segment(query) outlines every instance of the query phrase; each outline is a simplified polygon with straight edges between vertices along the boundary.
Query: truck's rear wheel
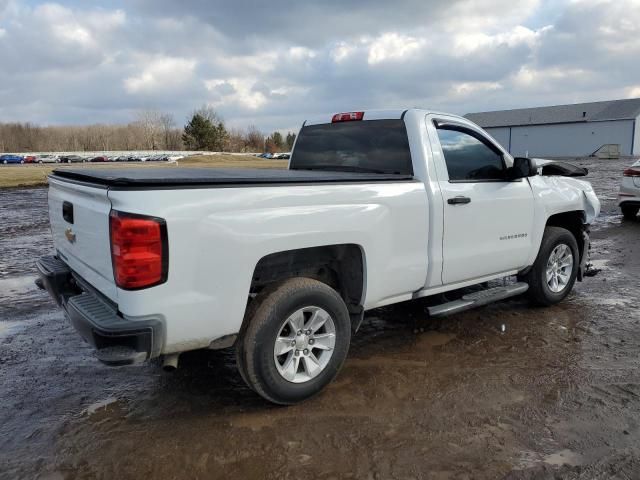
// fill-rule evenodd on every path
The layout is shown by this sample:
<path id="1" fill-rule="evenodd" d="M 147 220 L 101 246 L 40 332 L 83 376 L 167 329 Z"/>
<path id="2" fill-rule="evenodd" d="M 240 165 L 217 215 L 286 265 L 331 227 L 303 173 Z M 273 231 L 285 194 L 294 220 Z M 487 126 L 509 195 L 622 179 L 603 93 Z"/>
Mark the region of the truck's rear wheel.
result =
<path id="1" fill-rule="evenodd" d="M 628 220 L 632 220 L 636 218 L 637 215 L 640 208 L 639 206 L 629 205 L 621 205 L 621 210 L 624 218 Z"/>
<path id="2" fill-rule="evenodd" d="M 350 318 L 345 303 L 337 292 L 324 283 L 308 278 L 293 278 L 267 289 L 256 297 L 248 312 L 248 325 L 236 343 L 237 363 L 244 381 L 262 397 L 274 403 L 287 405 L 303 401 L 318 393 L 336 376 L 343 364 L 348 352 L 351 331 Z"/>
<path id="3" fill-rule="evenodd" d="M 539 252 L 532 269 L 522 279 L 529 284 L 528 295 L 535 304 L 547 306 L 558 303 L 568 295 L 574 286 L 579 266 L 579 252 L 576 240 L 572 233 L 562 227 L 546 227 Z"/>

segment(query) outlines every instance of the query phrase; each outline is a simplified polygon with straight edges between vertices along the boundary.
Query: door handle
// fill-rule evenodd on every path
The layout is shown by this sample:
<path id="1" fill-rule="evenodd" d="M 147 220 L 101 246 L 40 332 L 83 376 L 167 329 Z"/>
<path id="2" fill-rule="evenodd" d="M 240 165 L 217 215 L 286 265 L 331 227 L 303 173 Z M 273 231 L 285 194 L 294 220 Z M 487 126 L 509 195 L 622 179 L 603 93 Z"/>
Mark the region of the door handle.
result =
<path id="1" fill-rule="evenodd" d="M 453 198 L 448 198 L 447 203 L 452 205 L 461 204 L 467 204 L 471 202 L 471 200 L 469 197 L 461 196 L 457 196 Z"/>

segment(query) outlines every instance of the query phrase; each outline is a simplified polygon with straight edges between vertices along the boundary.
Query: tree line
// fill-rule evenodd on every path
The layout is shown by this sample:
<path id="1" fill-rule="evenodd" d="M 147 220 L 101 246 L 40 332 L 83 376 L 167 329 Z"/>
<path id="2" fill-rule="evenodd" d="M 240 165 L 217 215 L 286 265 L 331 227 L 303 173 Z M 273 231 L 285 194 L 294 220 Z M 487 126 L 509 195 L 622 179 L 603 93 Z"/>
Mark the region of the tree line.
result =
<path id="1" fill-rule="evenodd" d="M 135 120 L 127 124 L 98 124 L 79 126 L 41 126 L 28 122 L 0 123 L 0 152 L 92 151 L 143 150 L 194 150 L 240 152 L 267 152 L 272 153 L 291 150 L 295 139 L 295 134 L 290 132 L 284 137 L 279 131 L 266 135 L 253 125 L 244 129 L 227 127 L 223 119 L 210 106 L 203 106 L 193 112 L 183 128 L 178 127 L 172 115 L 152 110 L 139 112 Z"/>

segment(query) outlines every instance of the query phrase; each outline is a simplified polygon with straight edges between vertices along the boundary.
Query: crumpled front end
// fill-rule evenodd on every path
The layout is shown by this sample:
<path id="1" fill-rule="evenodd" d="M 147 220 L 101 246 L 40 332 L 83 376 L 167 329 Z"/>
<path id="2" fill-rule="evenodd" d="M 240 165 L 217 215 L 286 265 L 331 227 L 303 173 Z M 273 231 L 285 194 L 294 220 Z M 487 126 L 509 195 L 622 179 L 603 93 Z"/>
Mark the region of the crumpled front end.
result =
<path id="1" fill-rule="evenodd" d="M 596 217 L 599 215 L 601 206 L 600 202 L 590 183 L 586 181 L 571 177 L 551 176 L 536 176 L 530 178 L 532 188 L 538 200 L 544 207 L 547 217 L 560 213 L 572 211 L 585 211 L 585 224 L 592 224 Z"/>

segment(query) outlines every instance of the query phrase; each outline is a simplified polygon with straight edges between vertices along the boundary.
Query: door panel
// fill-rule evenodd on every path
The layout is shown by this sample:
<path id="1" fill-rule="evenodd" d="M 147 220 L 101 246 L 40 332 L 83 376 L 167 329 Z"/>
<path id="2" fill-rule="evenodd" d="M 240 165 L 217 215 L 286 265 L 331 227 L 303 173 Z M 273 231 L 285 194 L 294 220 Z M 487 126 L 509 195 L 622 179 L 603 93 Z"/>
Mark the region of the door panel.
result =
<path id="1" fill-rule="evenodd" d="M 442 279 L 444 284 L 457 282 L 522 267 L 527 260 L 530 252 L 534 210 L 532 193 L 528 182 L 525 180 L 512 182 L 458 183 L 441 182 L 442 193 L 445 200 L 458 197 L 467 197 L 470 203 L 454 204 L 444 203 L 443 270 Z"/>
<path id="2" fill-rule="evenodd" d="M 447 177 L 438 179 L 444 202 L 443 263 L 442 282 L 448 284 L 525 267 L 531 250 L 534 209 L 533 193 L 527 180 L 506 181 L 507 168 L 512 160 L 505 151 L 472 124 L 435 120 L 436 129 L 429 128 L 430 134 L 436 137 L 433 142 L 435 153 L 444 163 L 447 171 Z"/>

